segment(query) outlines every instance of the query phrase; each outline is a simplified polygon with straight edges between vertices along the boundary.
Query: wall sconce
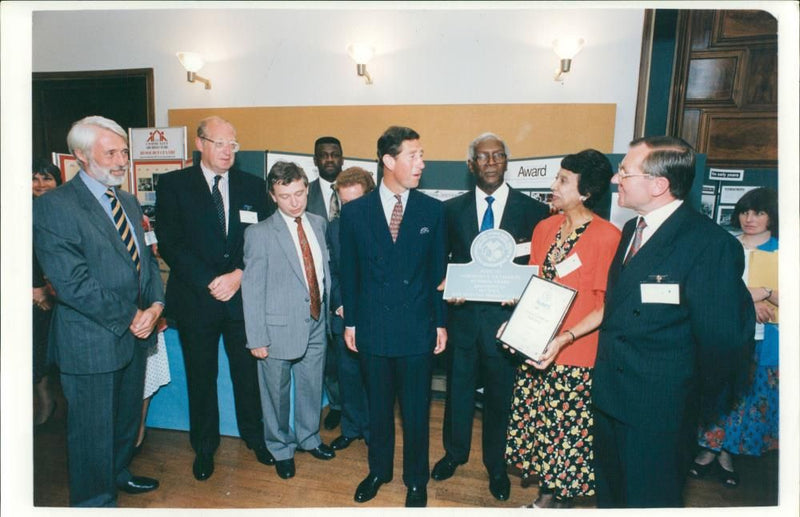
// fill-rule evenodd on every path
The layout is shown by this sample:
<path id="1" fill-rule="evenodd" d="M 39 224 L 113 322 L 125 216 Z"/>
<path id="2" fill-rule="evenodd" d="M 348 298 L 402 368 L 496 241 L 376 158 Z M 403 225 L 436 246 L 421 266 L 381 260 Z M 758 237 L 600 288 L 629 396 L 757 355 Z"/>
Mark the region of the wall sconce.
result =
<path id="1" fill-rule="evenodd" d="M 554 40 L 552 44 L 554 52 L 560 57 L 560 65 L 555 72 L 554 80 L 563 83 L 565 74 L 570 72 L 572 59 L 581 51 L 585 43 L 584 38 L 567 38 Z"/>
<path id="2" fill-rule="evenodd" d="M 176 55 L 182 65 L 187 71 L 187 81 L 191 83 L 196 81 L 204 84 L 206 90 L 211 89 L 211 84 L 209 79 L 197 75 L 196 72 L 204 66 L 204 61 L 199 54 L 192 52 L 178 52 Z"/>
<path id="3" fill-rule="evenodd" d="M 347 46 L 347 51 L 350 56 L 357 64 L 357 72 L 358 76 L 364 77 L 366 84 L 373 84 L 372 78 L 366 68 L 367 63 L 371 60 L 375 52 L 375 48 L 367 44 L 358 43 L 353 45 L 352 43 Z"/>

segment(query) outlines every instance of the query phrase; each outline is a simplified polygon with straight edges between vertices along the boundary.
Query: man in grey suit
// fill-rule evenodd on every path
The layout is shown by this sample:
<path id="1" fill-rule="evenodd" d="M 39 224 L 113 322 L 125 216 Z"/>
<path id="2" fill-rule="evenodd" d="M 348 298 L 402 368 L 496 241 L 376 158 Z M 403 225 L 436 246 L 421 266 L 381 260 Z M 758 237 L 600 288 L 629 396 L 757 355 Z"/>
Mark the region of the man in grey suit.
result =
<path id="1" fill-rule="evenodd" d="M 124 182 L 130 160 L 126 133 L 115 121 L 92 115 L 74 123 L 67 137 L 68 146 L 80 165 L 82 170 L 65 185 L 38 198 L 33 208 L 34 247 L 43 270 L 57 293 L 51 324 L 50 343 L 61 372 L 61 382 L 68 405 L 67 424 L 67 445 L 69 464 L 70 506 L 116 506 L 117 489 L 134 494 L 158 488 L 158 480 L 132 475 L 128 469 L 141 416 L 146 347 L 156 339 L 153 330 L 163 310 L 163 288 L 156 260 L 144 240 L 141 208 L 133 196 L 117 188 Z"/>
<path id="2" fill-rule="evenodd" d="M 275 458 L 276 471 L 281 478 L 287 479 L 295 475 L 294 450 L 308 451 L 317 459 L 328 460 L 335 456 L 334 451 L 320 440 L 319 431 L 323 373 L 326 344 L 327 299 L 330 291 L 329 255 L 325 245 L 326 219 L 307 212 L 308 180 L 303 169 L 291 162 L 276 162 L 270 170 L 268 180 L 270 195 L 279 209 L 264 221 L 250 227 L 245 232 L 244 257 L 245 267 L 242 282 L 242 290 L 247 346 L 258 361 L 258 379 L 260 387 L 266 445 Z M 289 428 L 290 398 L 292 373 L 295 382 L 294 429 Z"/>

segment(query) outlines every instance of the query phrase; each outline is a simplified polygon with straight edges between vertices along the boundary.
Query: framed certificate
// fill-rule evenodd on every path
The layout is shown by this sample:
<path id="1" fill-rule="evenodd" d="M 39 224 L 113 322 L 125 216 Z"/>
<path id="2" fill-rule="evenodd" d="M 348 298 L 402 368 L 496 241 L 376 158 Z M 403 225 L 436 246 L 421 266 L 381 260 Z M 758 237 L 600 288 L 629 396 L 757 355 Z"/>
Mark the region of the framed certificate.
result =
<path id="1" fill-rule="evenodd" d="M 576 290 L 536 276 L 532 276 L 524 290 L 507 324 L 498 338 L 502 343 L 529 358 L 536 359 L 544 350 L 548 343 L 552 340 L 562 323 L 566 314 L 573 302 L 577 292 Z"/>

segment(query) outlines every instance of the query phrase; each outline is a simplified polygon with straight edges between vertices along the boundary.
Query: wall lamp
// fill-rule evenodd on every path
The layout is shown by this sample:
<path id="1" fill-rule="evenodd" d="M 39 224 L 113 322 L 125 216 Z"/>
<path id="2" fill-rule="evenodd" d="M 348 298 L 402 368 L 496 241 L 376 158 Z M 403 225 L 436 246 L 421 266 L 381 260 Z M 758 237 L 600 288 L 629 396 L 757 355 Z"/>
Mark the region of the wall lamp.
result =
<path id="1" fill-rule="evenodd" d="M 563 83 L 564 79 L 564 75 L 570 72 L 572 59 L 581 51 L 585 43 L 584 38 L 566 38 L 554 40 L 552 44 L 554 52 L 560 57 L 560 65 L 555 72 L 554 80 Z"/>
<path id="2" fill-rule="evenodd" d="M 366 68 L 367 63 L 371 60 L 376 50 L 371 45 L 359 43 L 354 44 L 352 43 L 347 46 L 347 52 L 357 65 L 357 75 L 365 78 L 366 85 L 373 84 L 372 78 Z"/>
<path id="3" fill-rule="evenodd" d="M 192 52 L 178 52 L 176 55 L 180 62 L 187 72 L 187 81 L 191 83 L 196 81 L 204 84 L 206 90 L 211 89 L 211 84 L 209 79 L 200 76 L 196 74 L 204 65 L 204 61 L 199 54 Z"/>

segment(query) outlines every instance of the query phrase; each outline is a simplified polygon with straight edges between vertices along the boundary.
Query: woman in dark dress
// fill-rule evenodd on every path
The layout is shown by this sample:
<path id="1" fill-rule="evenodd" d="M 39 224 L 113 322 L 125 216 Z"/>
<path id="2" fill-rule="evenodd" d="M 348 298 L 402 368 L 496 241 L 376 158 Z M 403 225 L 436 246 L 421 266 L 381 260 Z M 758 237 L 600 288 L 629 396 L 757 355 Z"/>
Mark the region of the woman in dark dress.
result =
<path id="1" fill-rule="evenodd" d="M 48 335 L 53 299 L 54 294 L 42 271 L 34 252 L 33 255 L 33 287 L 32 291 L 33 309 L 32 323 L 33 337 L 33 367 L 34 399 L 34 425 L 44 424 L 54 412 L 56 405 L 50 386 L 49 372 L 51 365 L 48 359 Z M 32 194 L 35 199 L 46 192 L 55 188 L 61 184 L 61 172 L 56 166 L 44 159 L 34 159 L 32 169 Z"/>

